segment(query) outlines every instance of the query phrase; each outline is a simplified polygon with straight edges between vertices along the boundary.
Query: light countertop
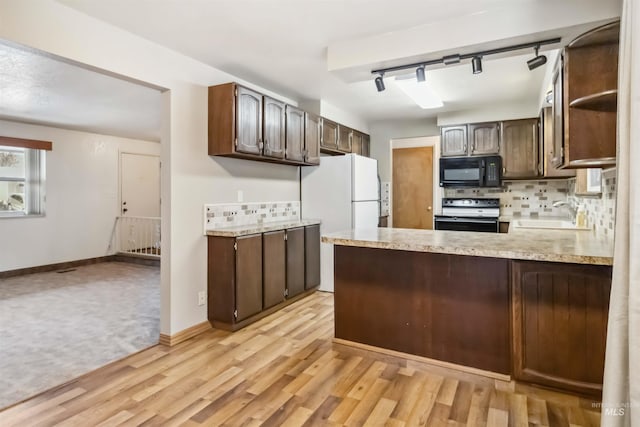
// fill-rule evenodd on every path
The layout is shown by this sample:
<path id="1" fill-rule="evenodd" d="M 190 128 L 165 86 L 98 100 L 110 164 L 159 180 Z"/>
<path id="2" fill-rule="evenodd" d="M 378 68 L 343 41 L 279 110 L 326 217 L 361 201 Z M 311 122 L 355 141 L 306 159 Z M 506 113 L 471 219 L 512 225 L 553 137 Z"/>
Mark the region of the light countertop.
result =
<path id="1" fill-rule="evenodd" d="M 301 219 L 303 220 L 291 221 L 285 221 L 262 224 L 256 224 L 242 225 L 205 231 L 207 236 L 228 237 L 236 237 L 253 234 L 257 234 L 266 232 L 275 231 L 306 226 L 320 224 L 321 220 L 311 219 Z"/>
<path id="2" fill-rule="evenodd" d="M 322 242 L 345 246 L 439 253 L 512 259 L 602 265 L 613 265 L 613 244 L 612 240 L 597 236 L 591 231 L 543 230 L 522 229 L 512 230 L 508 233 L 490 233 L 383 228 L 341 231 L 322 236 Z"/>

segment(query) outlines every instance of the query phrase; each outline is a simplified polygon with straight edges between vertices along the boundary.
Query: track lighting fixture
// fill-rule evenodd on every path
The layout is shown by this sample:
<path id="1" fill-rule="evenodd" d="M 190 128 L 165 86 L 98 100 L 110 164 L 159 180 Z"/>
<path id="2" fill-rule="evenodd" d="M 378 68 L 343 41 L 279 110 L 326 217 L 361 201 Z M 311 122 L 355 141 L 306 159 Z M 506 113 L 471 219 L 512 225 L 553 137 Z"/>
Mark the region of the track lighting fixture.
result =
<path id="1" fill-rule="evenodd" d="M 539 46 L 535 46 L 534 48 L 535 54 L 536 56 L 532 59 L 527 61 L 527 63 L 529 70 L 533 70 L 543 65 L 547 62 L 547 57 L 544 55 L 538 55 L 539 50 Z"/>
<path id="2" fill-rule="evenodd" d="M 371 70 L 371 73 L 379 75 L 375 79 L 376 88 L 380 92 L 385 90 L 383 77 L 386 72 L 392 72 L 410 69 L 416 69 L 416 80 L 420 82 L 425 80 L 425 67 L 432 65 L 440 64 L 449 65 L 458 63 L 466 59 L 471 59 L 473 73 L 478 74 L 482 72 L 482 59 L 484 56 L 531 48 L 535 48 L 535 58 L 527 61 L 528 68 L 532 70 L 546 64 L 547 60 L 546 56 L 538 54 L 540 47 L 546 45 L 556 44 L 560 42 L 560 38 L 550 39 L 493 49 L 465 54 L 457 54 L 445 56 L 440 58 L 421 62 L 380 69 Z"/>
<path id="3" fill-rule="evenodd" d="M 483 69 L 482 68 L 482 58 L 479 56 L 474 56 L 472 60 L 472 66 L 473 74 L 478 74 L 482 73 Z"/>
<path id="4" fill-rule="evenodd" d="M 380 73 L 380 75 L 379 76 L 375 78 L 375 84 L 378 91 L 379 92 L 381 92 L 385 90 L 385 85 L 383 79 L 384 73 Z"/>

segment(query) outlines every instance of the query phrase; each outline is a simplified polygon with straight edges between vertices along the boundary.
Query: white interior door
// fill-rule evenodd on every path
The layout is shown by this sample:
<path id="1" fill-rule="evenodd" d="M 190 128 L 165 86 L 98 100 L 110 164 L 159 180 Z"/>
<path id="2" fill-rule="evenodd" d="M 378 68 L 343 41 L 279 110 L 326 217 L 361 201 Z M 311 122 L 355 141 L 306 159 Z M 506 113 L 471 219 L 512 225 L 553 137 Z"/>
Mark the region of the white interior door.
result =
<path id="1" fill-rule="evenodd" d="M 149 217 L 160 217 L 160 160 L 158 156 L 141 154 L 125 153 L 121 153 L 120 157 L 121 189 L 121 216 Z"/>
<path id="2" fill-rule="evenodd" d="M 141 154 L 120 153 L 120 181 L 121 187 L 120 214 L 123 218 L 119 219 L 119 250 L 126 252 L 141 252 L 148 253 L 152 251 L 157 255 L 160 245 L 160 221 L 156 218 L 160 218 L 160 160 L 158 156 Z"/>

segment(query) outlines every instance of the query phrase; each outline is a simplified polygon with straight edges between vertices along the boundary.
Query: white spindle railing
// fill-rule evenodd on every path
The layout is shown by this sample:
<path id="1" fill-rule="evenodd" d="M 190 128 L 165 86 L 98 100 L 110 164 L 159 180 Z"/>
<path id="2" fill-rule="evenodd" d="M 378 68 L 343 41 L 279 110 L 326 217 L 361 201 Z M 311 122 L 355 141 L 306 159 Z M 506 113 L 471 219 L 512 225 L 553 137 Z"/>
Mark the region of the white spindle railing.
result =
<path id="1" fill-rule="evenodd" d="M 140 255 L 158 258 L 160 257 L 161 238 L 161 219 L 157 217 L 147 217 L 119 216 L 116 221 L 115 233 L 116 252 L 134 255 Z"/>

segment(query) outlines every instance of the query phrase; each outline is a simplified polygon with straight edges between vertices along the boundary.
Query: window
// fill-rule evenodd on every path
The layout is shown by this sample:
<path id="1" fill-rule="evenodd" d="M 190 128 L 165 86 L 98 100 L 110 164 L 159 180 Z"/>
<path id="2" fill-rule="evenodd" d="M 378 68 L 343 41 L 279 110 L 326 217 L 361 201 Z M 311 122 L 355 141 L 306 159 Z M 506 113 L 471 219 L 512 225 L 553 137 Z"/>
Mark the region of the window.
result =
<path id="1" fill-rule="evenodd" d="M 37 149 L 0 145 L 0 217 L 13 217 L 31 215 L 39 215 L 44 213 L 44 167 L 45 151 Z"/>

